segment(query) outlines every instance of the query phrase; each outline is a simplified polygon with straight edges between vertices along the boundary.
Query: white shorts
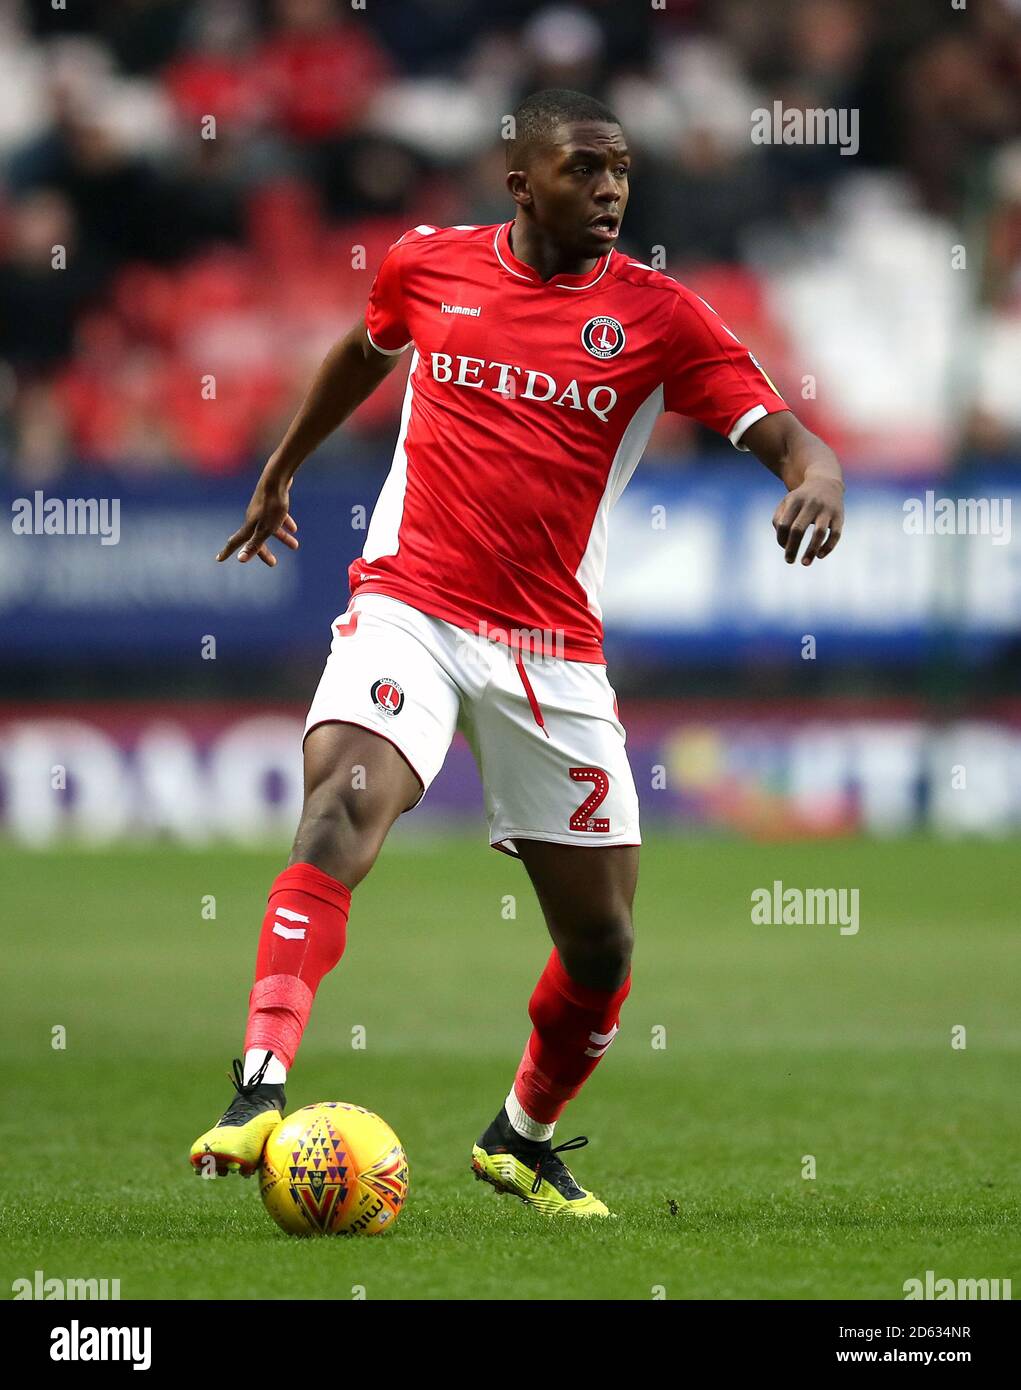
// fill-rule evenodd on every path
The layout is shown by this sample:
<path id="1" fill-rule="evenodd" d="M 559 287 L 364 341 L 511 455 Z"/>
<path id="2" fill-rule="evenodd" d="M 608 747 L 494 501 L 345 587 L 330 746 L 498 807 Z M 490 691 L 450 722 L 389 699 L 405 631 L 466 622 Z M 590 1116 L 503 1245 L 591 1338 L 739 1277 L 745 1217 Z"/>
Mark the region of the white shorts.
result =
<path id="1" fill-rule="evenodd" d="M 514 855 L 516 838 L 592 847 L 640 843 L 638 798 L 625 750 L 625 734 L 604 666 L 526 654 L 423 613 L 404 602 L 378 594 L 356 595 L 346 613 L 335 619 L 332 648 L 306 720 L 305 734 L 324 722 L 348 722 L 365 728 L 391 741 L 416 773 L 425 792 L 439 771 L 456 730 L 463 730 L 481 774 L 491 845 Z"/>

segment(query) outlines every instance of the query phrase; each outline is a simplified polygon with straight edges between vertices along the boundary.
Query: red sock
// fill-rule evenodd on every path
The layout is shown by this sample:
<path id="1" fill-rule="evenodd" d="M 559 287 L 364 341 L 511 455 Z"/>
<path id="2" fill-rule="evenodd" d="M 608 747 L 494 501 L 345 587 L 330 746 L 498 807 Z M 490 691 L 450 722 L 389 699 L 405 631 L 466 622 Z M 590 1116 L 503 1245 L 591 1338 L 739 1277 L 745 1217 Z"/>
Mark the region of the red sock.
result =
<path id="1" fill-rule="evenodd" d="M 299 863 L 284 870 L 276 879 L 270 891 L 259 943 L 254 984 L 249 999 L 249 1012 L 244 1049 L 268 1049 L 290 1069 L 309 1017 L 313 999 L 321 979 L 340 961 L 346 942 L 346 927 L 351 895 L 349 889 L 310 863 Z"/>
<path id="2" fill-rule="evenodd" d="M 529 1003 L 529 1014 L 534 1026 L 515 1077 L 514 1091 L 525 1114 L 542 1124 L 556 1121 L 568 1101 L 576 1095 L 607 1049 L 618 1029 L 619 1010 L 630 990 L 631 974 L 616 991 L 602 991 L 584 987 L 570 978 L 554 948 Z"/>

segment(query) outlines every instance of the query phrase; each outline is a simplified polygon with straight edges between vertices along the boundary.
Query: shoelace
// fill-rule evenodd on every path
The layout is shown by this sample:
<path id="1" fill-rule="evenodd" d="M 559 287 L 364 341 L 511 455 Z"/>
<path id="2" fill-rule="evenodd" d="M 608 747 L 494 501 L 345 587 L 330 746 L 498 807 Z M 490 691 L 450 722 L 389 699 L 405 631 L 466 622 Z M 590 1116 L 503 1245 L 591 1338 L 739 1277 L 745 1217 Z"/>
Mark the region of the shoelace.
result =
<path id="1" fill-rule="evenodd" d="M 589 1141 L 587 1136 L 578 1136 L 552 1148 L 543 1155 L 536 1164 L 534 1181 L 531 1190 L 533 1195 L 538 1194 L 544 1177 L 544 1168 L 554 1156 L 564 1151 L 578 1149 L 587 1145 Z"/>
<path id="2" fill-rule="evenodd" d="M 263 1061 L 248 1083 L 244 1083 L 244 1066 L 242 1060 L 237 1058 L 233 1059 L 233 1076 L 228 1075 L 239 1095 L 246 1096 L 251 1089 L 263 1082 L 268 1065 L 273 1056 L 272 1051 L 267 1051 Z"/>

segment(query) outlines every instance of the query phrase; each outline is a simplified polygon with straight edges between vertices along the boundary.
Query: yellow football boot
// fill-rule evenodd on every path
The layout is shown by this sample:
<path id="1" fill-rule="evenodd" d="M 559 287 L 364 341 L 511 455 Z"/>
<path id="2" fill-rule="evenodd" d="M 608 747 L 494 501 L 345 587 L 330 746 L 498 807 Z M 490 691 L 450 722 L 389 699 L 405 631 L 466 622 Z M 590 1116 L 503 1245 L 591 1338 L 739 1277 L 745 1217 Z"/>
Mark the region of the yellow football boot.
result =
<path id="1" fill-rule="evenodd" d="M 473 1147 L 472 1166 L 477 1180 L 486 1181 L 498 1191 L 516 1196 L 528 1205 L 550 1216 L 606 1217 L 612 1215 L 603 1202 L 580 1186 L 559 1156 L 561 1152 L 587 1146 L 588 1138 L 580 1136 L 554 1147 L 549 1140 L 541 1143 L 523 1138 L 512 1127 L 505 1111 L 502 1111 Z"/>
<path id="2" fill-rule="evenodd" d="M 286 1103 L 283 1085 L 264 1083 L 261 1079 L 273 1053 L 267 1052 L 266 1059 L 246 1085 L 241 1059 L 234 1059 L 233 1066 L 236 1096 L 217 1124 L 199 1137 L 191 1148 L 190 1161 L 198 1176 L 209 1175 L 212 1170 L 219 1177 L 235 1171 L 243 1177 L 251 1177 L 259 1167 L 264 1147 L 270 1134 L 283 1117 Z"/>

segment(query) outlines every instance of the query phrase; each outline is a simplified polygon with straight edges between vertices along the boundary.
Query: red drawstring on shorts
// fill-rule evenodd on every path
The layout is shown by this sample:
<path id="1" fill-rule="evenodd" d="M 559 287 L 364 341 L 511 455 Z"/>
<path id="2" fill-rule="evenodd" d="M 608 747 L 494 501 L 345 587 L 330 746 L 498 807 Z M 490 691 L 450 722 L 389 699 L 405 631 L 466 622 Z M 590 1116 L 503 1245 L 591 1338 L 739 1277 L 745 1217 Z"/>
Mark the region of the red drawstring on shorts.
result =
<path id="1" fill-rule="evenodd" d="M 541 709 L 528 678 L 522 660 L 518 657 L 515 664 L 529 703 L 535 721 L 548 739 L 549 735 L 543 720 Z"/>

